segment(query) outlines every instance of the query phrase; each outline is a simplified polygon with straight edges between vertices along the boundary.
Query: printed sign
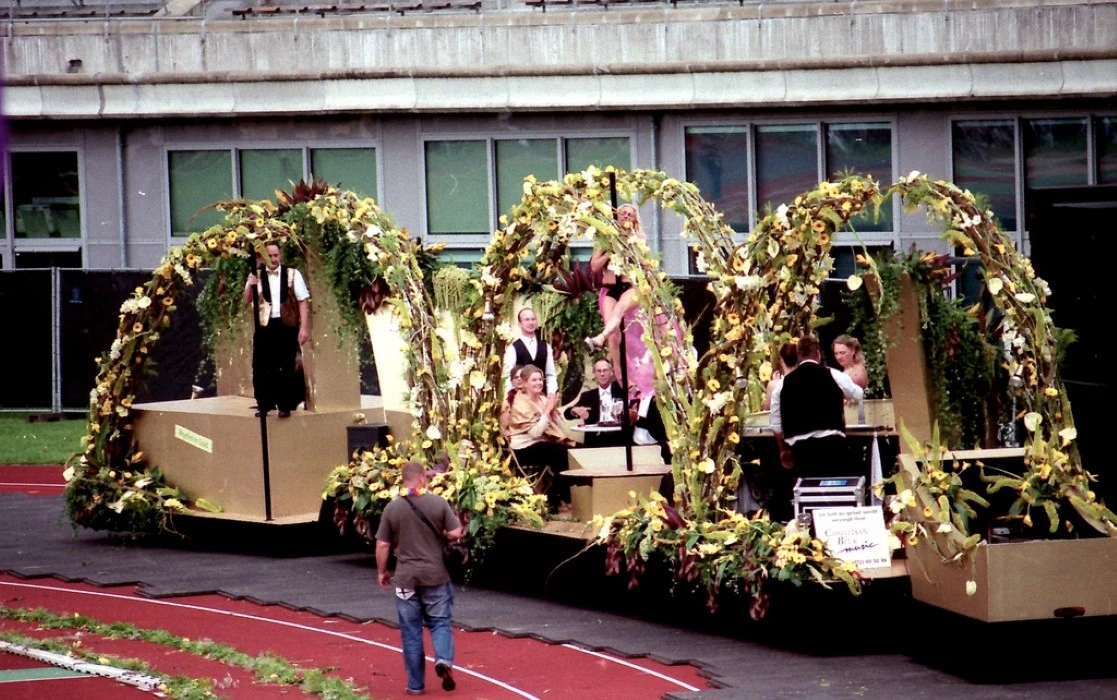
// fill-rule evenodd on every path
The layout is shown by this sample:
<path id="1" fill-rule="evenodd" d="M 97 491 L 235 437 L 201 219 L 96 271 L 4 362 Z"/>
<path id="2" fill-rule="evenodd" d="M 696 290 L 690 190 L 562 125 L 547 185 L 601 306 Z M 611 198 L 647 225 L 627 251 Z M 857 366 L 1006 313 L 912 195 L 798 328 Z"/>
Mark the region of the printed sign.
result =
<path id="1" fill-rule="evenodd" d="M 891 567 L 891 555 L 888 544 L 889 538 L 884 522 L 882 506 L 856 507 L 817 508 L 811 511 L 816 535 L 818 539 L 825 541 L 836 558 L 855 562 L 860 569 Z"/>
<path id="2" fill-rule="evenodd" d="M 178 439 L 206 452 L 212 454 L 213 450 L 213 441 L 182 426 L 176 424 L 175 429 L 174 436 Z"/>

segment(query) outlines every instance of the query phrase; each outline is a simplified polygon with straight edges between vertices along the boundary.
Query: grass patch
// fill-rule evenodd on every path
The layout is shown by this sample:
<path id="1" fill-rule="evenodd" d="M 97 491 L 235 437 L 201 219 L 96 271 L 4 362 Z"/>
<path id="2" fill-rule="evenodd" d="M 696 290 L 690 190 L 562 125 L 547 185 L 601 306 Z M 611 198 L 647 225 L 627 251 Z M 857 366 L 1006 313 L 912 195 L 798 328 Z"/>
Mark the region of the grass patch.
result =
<path id="1" fill-rule="evenodd" d="M 29 422 L 27 413 L 0 413 L 0 464 L 63 464 L 73 453 L 81 451 L 81 439 L 86 433 L 87 424 L 85 420 L 65 419 L 49 422 Z"/>

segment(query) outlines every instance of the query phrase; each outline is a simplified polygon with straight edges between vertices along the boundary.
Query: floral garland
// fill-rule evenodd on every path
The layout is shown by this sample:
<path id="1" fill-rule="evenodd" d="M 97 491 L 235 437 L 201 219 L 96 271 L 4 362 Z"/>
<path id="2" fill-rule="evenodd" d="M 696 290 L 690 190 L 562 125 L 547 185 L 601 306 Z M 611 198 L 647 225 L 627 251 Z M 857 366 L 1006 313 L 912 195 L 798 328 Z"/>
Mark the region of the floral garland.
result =
<path id="1" fill-rule="evenodd" d="M 909 206 L 924 205 L 930 217 L 945 224 L 944 240 L 983 260 L 985 284 L 997 309 L 1003 314 L 1000 324 L 1004 366 L 1023 408 L 1021 412 L 1027 433 L 1025 444 L 1025 472 L 1021 477 L 1005 476 L 992 479 L 990 493 L 1006 487 L 1020 494 L 1012 510 L 1024 513 L 1024 525 L 1031 527 L 1031 511 L 1038 507 L 1046 513 L 1052 534 L 1062 525 L 1069 531 L 1074 525 L 1059 512 L 1063 505 L 1070 505 L 1093 529 L 1111 536 L 1117 535 L 1117 515 L 1097 501 L 1091 486 L 1092 476 L 1083 469 L 1076 442 L 1077 435 L 1066 390 L 1057 373 L 1057 331 L 1045 303 L 1051 292 L 1046 282 L 1036 276 L 1030 261 L 1018 252 L 1000 230 L 991 211 L 980 209 L 973 194 L 947 182 L 933 180 L 915 171 L 892 187 L 890 192 L 898 192 Z M 913 497 L 905 501 L 908 517 L 924 531 L 951 533 L 940 525 L 950 521 L 951 506 L 937 498 L 920 510 Z M 929 460 L 923 469 L 935 471 L 936 466 Z"/>
<path id="2" fill-rule="evenodd" d="M 363 199 L 335 187 L 321 186 L 309 192 L 306 201 L 296 201 L 295 196 L 277 192 L 278 206 L 269 201 L 218 203 L 217 208 L 226 213 L 226 222 L 190 236 L 181 247 L 170 250 L 154 273 L 152 278 L 121 305 L 117 335 L 109 350 L 97 359 L 98 375 L 90 395 L 89 428 L 82 441 L 84 451 L 70 460 L 65 471 L 67 512 L 75 526 L 135 533 L 155 532 L 169 527 L 170 514 L 187 510 L 188 495 L 165 482 L 159 470 L 149 465 L 134 440 L 132 406 L 150 349 L 159 341 L 161 332 L 170 326 L 175 303 L 200 269 L 213 266 L 219 260 L 239 259 L 247 262 L 268 244 L 290 244 L 305 251 L 304 232 L 310 227 L 310 238 L 316 241 L 324 236 L 323 228 L 335 223 L 344 229 L 349 246 L 363 236 L 376 236 L 386 231 L 392 239 L 406 239 L 406 234 L 395 227 L 372 199 Z M 355 305 L 348 289 L 334 289 L 341 308 Z M 207 510 L 219 510 L 219 506 L 197 498 L 189 504 Z"/>

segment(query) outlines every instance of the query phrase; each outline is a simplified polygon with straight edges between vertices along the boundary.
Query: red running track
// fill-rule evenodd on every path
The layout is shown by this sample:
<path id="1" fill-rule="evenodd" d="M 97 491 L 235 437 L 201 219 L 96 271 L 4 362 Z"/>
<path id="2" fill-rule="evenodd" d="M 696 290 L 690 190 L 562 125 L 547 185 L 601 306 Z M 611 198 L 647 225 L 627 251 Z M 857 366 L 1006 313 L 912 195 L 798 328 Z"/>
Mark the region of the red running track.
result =
<path id="1" fill-rule="evenodd" d="M 9 608 L 44 608 L 56 614 L 79 613 L 103 622 L 125 621 L 146 629 L 163 629 L 190 639 L 208 638 L 252 655 L 271 651 L 301 667 L 332 668 L 332 675 L 350 679 L 373 698 L 404 698 L 405 677 L 400 654 L 398 630 L 379 623 L 357 623 L 274 606 L 261 606 L 214 595 L 158 600 L 141 597 L 130 587 L 105 589 L 51 580 L 26 581 L 0 574 L 0 603 Z M 493 632 L 455 631 L 457 697 L 501 700 L 507 698 L 645 699 L 671 692 L 700 690 L 710 687 L 693 665 L 669 666 L 646 659 L 627 659 L 570 645 L 553 645 L 526 638 L 512 639 Z M 103 639 L 85 634 L 82 647 L 113 656 L 142 658 L 162 673 L 217 679 L 219 695 L 232 698 L 288 698 L 302 693 L 289 687 L 258 683 L 249 673 L 200 657 L 145 642 Z M 76 698 L 132 698 L 147 694 L 101 678 L 83 677 L 0 683 L 0 698 L 50 700 Z M 13 483 L 12 478 L 35 476 L 23 483 L 51 484 L 47 468 L 0 467 L 0 483 Z M 0 629 L 35 637 L 61 637 L 75 634 L 67 631 L 39 631 L 29 624 L 0 619 Z M 14 663 L 27 664 L 27 660 L 0 652 L 0 680 Z M 428 657 L 428 695 L 441 693 Z M 44 493 L 59 493 L 57 488 L 35 486 Z M 61 470 L 53 468 L 59 484 Z"/>

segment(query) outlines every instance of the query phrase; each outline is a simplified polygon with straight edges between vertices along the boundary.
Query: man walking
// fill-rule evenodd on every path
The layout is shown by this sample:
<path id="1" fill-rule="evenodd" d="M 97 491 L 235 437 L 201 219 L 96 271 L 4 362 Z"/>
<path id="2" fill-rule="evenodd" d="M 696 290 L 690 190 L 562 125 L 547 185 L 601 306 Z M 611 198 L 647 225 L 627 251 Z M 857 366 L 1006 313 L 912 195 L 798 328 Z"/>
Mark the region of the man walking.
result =
<path id="1" fill-rule="evenodd" d="M 557 378 L 552 349 L 549 344 L 538 337 L 538 321 L 535 312 L 529 307 L 523 307 L 516 315 L 521 334 L 520 338 L 509 344 L 504 354 L 503 371 L 506 392 L 512 385 L 510 376 L 513 368 L 519 365 L 533 365 L 544 371 L 546 395 L 550 396 L 558 391 Z"/>
<path id="2" fill-rule="evenodd" d="M 258 409 L 257 416 L 264 415 L 276 407 L 280 418 L 288 418 L 305 392 L 297 386 L 296 357 L 299 347 L 309 339 L 309 293 L 300 271 L 280 264 L 280 246 L 270 242 L 266 247 L 266 265 L 259 268 L 259 276 L 255 273 L 249 274 L 243 293 L 244 301 L 252 305 L 254 296 L 258 301 L 260 310 L 253 339 L 253 387 Z"/>
<path id="3" fill-rule="evenodd" d="M 444 542 L 461 538 L 462 525 L 447 501 L 438 495 L 424 492 L 428 478 L 423 464 L 412 461 L 403 465 L 401 494 L 384 509 L 376 536 L 376 558 L 379 584 L 386 589 L 394 583 L 404 663 L 408 681 L 406 692 L 410 695 L 422 695 L 425 691 L 425 656 L 422 632 L 424 624 L 430 631 L 435 657 L 435 671 L 445 691 L 457 687 L 452 674 L 454 647 L 451 625 L 452 620 L 453 588 L 443 560 Z M 388 569 L 389 554 L 394 549 L 396 558 L 394 581 Z"/>

